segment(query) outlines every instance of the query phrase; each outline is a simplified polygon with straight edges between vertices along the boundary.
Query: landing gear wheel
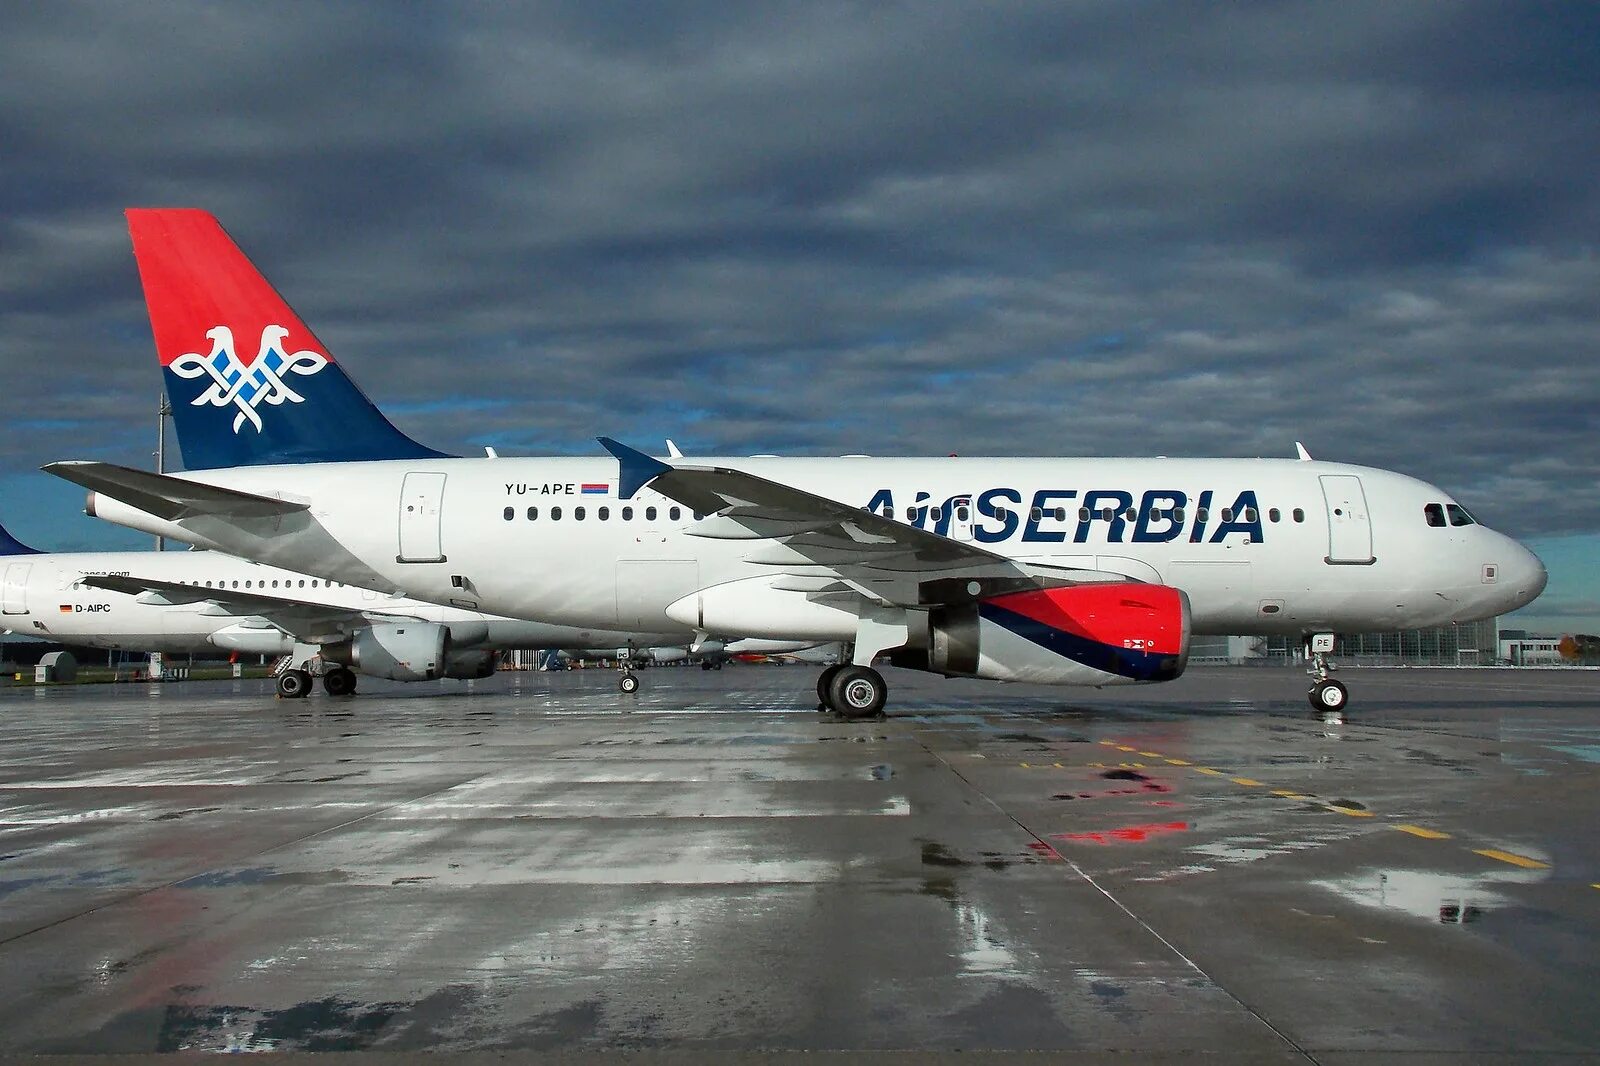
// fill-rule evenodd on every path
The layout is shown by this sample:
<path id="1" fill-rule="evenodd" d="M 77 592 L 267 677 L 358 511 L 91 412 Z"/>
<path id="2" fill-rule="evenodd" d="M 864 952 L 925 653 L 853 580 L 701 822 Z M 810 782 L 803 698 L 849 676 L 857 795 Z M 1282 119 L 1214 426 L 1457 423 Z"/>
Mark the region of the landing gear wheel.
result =
<path id="1" fill-rule="evenodd" d="M 708 661 L 702 661 L 700 666 L 703 671 L 709 671 L 713 669 L 713 665 Z"/>
<path id="2" fill-rule="evenodd" d="M 277 677 L 276 688 L 277 694 L 280 698 L 289 699 L 305 698 L 312 689 L 312 677 L 309 672 L 299 669 L 290 669 Z"/>
<path id="3" fill-rule="evenodd" d="M 830 687 L 834 678 L 843 667 L 842 663 L 826 667 L 820 674 L 817 683 L 817 692 L 819 703 L 817 709 L 819 713 L 824 713 L 832 709 L 830 699 Z"/>
<path id="4" fill-rule="evenodd" d="M 1308 694 L 1310 703 L 1315 709 L 1327 712 L 1342 711 L 1348 702 L 1348 692 L 1344 683 L 1331 679 L 1323 679 L 1315 682 L 1311 687 Z"/>
<path id="5" fill-rule="evenodd" d="M 880 716 L 887 699 L 887 686 L 881 674 L 869 667 L 850 665 L 841 667 L 830 683 L 828 704 L 840 716 L 848 720 L 863 720 Z"/>
<path id="6" fill-rule="evenodd" d="M 328 695 L 337 697 L 354 695 L 357 685 L 357 675 L 351 670 L 347 668 L 339 668 L 328 672 L 323 677 L 323 686 Z"/>
<path id="7" fill-rule="evenodd" d="M 622 693 L 627 694 L 632 694 L 638 691 L 639 685 L 639 678 L 630 672 L 624 672 L 619 679 L 619 688 Z"/>

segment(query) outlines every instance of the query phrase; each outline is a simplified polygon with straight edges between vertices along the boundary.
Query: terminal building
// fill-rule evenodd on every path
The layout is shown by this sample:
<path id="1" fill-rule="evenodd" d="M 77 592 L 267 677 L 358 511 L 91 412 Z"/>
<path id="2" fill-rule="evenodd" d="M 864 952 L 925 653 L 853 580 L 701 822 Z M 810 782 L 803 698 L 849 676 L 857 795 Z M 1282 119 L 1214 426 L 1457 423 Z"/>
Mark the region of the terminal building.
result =
<path id="1" fill-rule="evenodd" d="M 1338 634 L 1333 658 L 1359 666 L 1490 666 L 1505 661 L 1500 644 L 1496 617 L 1475 622 L 1397 632 Z M 1299 639 L 1282 636 L 1197 636 L 1191 643 L 1190 662 L 1195 665 L 1216 664 L 1245 664 L 1280 665 L 1303 658 Z"/>

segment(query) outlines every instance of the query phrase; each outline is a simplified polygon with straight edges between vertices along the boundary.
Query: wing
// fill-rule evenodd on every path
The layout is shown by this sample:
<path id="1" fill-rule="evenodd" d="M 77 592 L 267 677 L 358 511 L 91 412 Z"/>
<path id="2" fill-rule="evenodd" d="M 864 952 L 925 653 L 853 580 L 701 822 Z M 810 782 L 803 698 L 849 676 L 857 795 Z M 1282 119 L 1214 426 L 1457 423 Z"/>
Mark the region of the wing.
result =
<path id="1" fill-rule="evenodd" d="M 43 470 L 168 521 L 176 521 L 201 515 L 211 515 L 242 518 L 279 516 L 309 509 L 308 504 L 272 498 L 107 463 L 87 461 L 61 461 L 44 465 Z"/>
<path id="2" fill-rule="evenodd" d="M 202 588 L 177 582 L 131 576 L 87 575 L 80 579 L 83 584 L 136 596 L 141 603 L 161 605 L 208 604 L 200 613 L 221 618 L 261 618 L 303 643 L 324 643 L 349 636 L 352 631 L 382 620 L 411 619 L 415 616 L 386 612 L 370 612 L 259 592 L 216 588 Z"/>
<path id="3" fill-rule="evenodd" d="M 599 442 L 620 461 L 620 497 L 628 499 L 645 486 L 708 517 L 689 530 L 689 535 L 715 539 L 755 541 L 745 561 L 809 576 L 831 573 L 878 598 L 909 605 L 951 603 L 1018 590 L 1106 580 L 1105 574 L 1015 561 L 970 542 L 957 540 L 781 483 L 726 467 L 672 466 L 603 436 Z M 813 583 L 807 591 L 826 592 L 825 586 Z"/>

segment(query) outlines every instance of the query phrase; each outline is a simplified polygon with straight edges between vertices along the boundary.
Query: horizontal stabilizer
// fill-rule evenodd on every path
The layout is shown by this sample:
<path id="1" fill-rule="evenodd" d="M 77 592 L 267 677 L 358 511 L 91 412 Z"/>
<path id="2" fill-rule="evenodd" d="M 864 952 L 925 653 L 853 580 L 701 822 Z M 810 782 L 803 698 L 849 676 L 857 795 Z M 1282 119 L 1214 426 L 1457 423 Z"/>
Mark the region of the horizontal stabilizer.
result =
<path id="1" fill-rule="evenodd" d="M 88 461 L 63 461 L 44 465 L 44 471 L 168 521 L 176 521 L 199 516 L 214 516 L 234 518 L 260 518 L 285 515 L 307 510 L 309 504 L 271 498 L 167 475 L 151 473 L 108 463 Z"/>

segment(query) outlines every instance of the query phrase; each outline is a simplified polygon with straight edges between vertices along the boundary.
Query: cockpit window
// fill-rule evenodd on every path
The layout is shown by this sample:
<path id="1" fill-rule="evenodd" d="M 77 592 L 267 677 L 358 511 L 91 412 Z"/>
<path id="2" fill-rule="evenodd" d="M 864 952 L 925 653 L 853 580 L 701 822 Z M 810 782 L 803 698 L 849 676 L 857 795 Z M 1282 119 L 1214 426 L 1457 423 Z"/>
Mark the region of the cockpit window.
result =
<path id="1" fill-rule="evenodd" d="M 1448 503 L 1446 507 L 1451 526 L 1463 526 L 1477 524 L 1475 520 L 1466 509 L 1455 503 Z"/>
<path id="2" fill-rule="evenodd" d="M 1433 527 L 1445 527 L 1447 524 L 1443 505 L 1436 503 L 1430 503 L 1425 506 L 1424 511 L 1428 526 Z"/>

